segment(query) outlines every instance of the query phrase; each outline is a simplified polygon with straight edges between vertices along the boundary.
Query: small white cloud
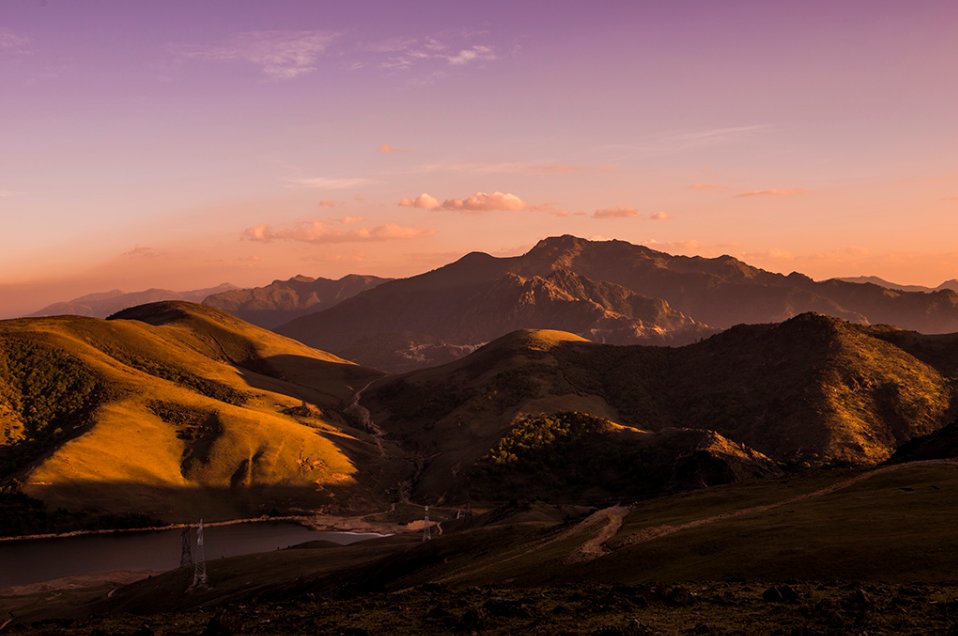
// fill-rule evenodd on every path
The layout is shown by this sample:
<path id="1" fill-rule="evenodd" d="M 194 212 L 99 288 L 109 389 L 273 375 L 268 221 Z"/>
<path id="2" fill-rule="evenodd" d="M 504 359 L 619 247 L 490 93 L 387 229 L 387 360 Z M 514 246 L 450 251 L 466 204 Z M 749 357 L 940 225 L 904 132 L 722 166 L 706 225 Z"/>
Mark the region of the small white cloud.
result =
<path id="1" fill-rule="evenodd" d="M 442 205 L 442 209 L 480 212 L 489 211 L 520 211 L 529 209 L 528 205 L 515 194 L 499 192 L 488 193 L 482 192 L 478 192 L 464 199 L 455 198 L 445 200 Z"/>
<path id="2" fill-rule="evenodd" d="M 440 202 L 434 197 L 425 192 L 412 199 L 408 198 L 404 198 L 400 200 L 399 205 L 403 207 L 411 207 L 423 209 L 436 209 L 440 207 Z"/>
<path id="3" fill-rule="evenodd" d="M 370 184 L 372 180 L 365 178 L 340 178 L 314 177 L 313 178 L 297 179 L 288 179 L 287 184 L 293 186 L 298 186 L 316 189 L 329 190 L 348 189 L 363 185 Z"/>
<path id="4" fill-rule="evenodd" d="M 457 54 L 446 57 L 449 64 L 459 66 L 471 63 L 477 61 L 492 61 L 497 59 L 494 51 L 491 47 L 479 45 L 474 46 L 460 50 Z"/>

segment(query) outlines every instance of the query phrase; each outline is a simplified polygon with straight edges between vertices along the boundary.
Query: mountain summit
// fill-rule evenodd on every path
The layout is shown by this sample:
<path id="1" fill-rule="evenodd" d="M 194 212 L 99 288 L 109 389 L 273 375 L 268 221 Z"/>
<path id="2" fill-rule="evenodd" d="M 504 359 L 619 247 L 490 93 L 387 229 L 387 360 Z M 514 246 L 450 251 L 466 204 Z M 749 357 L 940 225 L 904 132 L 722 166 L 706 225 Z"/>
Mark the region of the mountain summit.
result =
<path id="1" fill-rule="evenodd" d="M 390 371 L 402 371 L 447 362 L 471 351 L 480 345 L 516 329 L 562 329 L 601 343 L 683 345 L 735 324 L 779 322 L 804 312 L 815 312 L 862 324 L 886 323 L 931 334 L 958 331 L 958 293 L 946 289 L 927 294 L 835 280 L 817 282 L 799 273 L 784 275 L 766 271 L 727 255 L 714 258 L 677 256 L 620 240 L 596 241 L 565 235 L 543 239 L 523 256 L 501 258 L 475 251 L 448 265 L 414 277 L 384 283 L 318 313 L 307 315 L 275 328 L 281 333 L 368 365 Z"/>

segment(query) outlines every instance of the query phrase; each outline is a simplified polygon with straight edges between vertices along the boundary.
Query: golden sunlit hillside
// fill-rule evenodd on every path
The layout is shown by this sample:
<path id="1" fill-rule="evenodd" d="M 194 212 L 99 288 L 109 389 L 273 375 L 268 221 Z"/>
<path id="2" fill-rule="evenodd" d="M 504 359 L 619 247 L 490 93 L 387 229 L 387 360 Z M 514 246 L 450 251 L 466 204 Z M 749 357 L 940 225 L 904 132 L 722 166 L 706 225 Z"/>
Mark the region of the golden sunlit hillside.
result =
<path id="1" fill-rule="evenodd" d="M 206 508 L 220 516 L 269 502 L 270 507 L 337 503 L 337 493 L 359 490 L 360 473 L 387 461 L 368 433 L 355 428 L 345 413 L 357 392 L 378 373 L 248 324 L 213 309 L 187 303 L 171 302 L 142 306 L 106 319 L 60 317 L 0 322 L 0 381 L 4 446 L 0 448 L 7 475 L 13 475 L 24 491 L 54 507 L 91 508 L 111 512 L 136 512 L 166 519 L 188 518 Z"/>

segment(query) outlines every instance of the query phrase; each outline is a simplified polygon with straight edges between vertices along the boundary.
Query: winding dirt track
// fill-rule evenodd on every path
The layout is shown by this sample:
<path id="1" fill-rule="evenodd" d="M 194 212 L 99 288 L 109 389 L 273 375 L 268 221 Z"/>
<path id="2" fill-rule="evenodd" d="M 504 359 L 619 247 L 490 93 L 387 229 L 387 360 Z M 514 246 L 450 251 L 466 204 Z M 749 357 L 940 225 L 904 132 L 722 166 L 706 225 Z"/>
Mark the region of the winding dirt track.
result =
<path id="1" fill-rule="evenodd" d="M 533 541 L 502 552 L 499 558 L 474 568 L 466 567 L 440 578 L 435 582 L 449 582 L 464 578 L 545 549 L 554 544 L 584 533 L 590 533 L 590 537 L 574 549 L 565 559 L 565 563 L 581 563 L 591 561 L 614 553 L 606 543 L 618 534 L 626 516 L 634 507 L 618 505 L 596 511 L 572 527 L 554 536 Z M 645 528 L 625 537 L 615 549 L 642 544 L 686 530 L 697 528 L 748 515 L 759 514 L 778 508 L 831 494 L 876 476 L 888 474 L 913 466 L 924 465 L 958 465 L 958 459 L 943 459 L 912 462 L 881 467 L 846 478 L 814 491 L 772 503 L 753 506 L 697 519 L 682 524 L 670 525 L 666 524 Z"/>
<path id="2" fill-rule="evenodd" d="M 942 459 L 898 464 L 882 467 L 841 480 L 815 491 L 772 503 L 754 506 L 710 516 L 680 524 L 672 525 L 665 524 L 642 529 L 624 538 L 617 549 L 641 544 L 682 531 L 705 526 L 735 518 L 762 513 L 778 508 L 834 493 L 876 476 L 896 472 L 906 467 L 918 465 L 957 465 L 958 459 Z M 605 526 L 593 537 L 577 548 L 570 557 L 570 561 L 579 562 L 593 560 L 614 552 L 603 544 L 618 533 L 624 514 L 614 513 L 609 515 Z M 606 510 L 617 511 L 622 507 L 614 507 Z"/>
<path id="3" fill-rule="evenodd" d="M 371 433 L 381 456 L 385 456 L 385 453 L 382 442 L 385 433 L 374 421 L 371 416 L 370 410 L 360 403 L 362 395 L 376 380 L 372 380 L 355 393 L 352 403 L 345 410 L 347 413 L 351 411 L 356 414 L 367 431 Z"/>

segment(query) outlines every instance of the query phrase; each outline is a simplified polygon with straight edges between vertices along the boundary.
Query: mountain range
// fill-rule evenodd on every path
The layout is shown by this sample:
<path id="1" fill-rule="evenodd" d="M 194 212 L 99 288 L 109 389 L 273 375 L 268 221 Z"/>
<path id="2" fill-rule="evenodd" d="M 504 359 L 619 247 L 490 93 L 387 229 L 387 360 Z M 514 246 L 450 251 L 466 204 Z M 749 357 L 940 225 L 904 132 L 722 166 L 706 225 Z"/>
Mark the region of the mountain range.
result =
<path id="1" fill-rule="evenodd" d="M 928 336 L 887 327 L 868 327 L 808 312 L 778 324 L 739 326 L 682 347 L 602 345 L 561 330 L 521 330 L 505 335 L 444 366 L 389 376 L 251 325 L 211 307 L 181 302 L 160 302 L 126 310 L 104 320 L 74 316 L 0 321 L 0 466 L 4 482 L 52 507 L 96 509 L 113 514 L 137 512 L 172 521 L 205 509 L 212 516 L 325 505 L 344 512 L 369 509 L 390 500 L 448 502 L 534 498 L 576 503 L 647 497 L 660 493 L 831 466 L 872 466 L 889 458 L 904 444 L 945 431 L 954 420 L 958 377 L 958 334 Z"/>
<path id="2" fill-rule="evenodd" d="M 218 287 L 186 291 L 177 291 L 153 288 L 135 292 L 124 292 L 118 289 L 85 295 L 68 301 L 53 303 L 29 315 L 29 317 L 38 317 L 64 315 L 72 315 L 104 318 L 124 309 L 152 302 L 175 300 L 200 302 L 209 296 L 239 289 L 234 285 L 225 282 Z"/>
<path id="3" fill-rule="evenodd" d="M 210 294 L 202 299 L 202 303 L 225 311 L 252 323 L 268 328 L 272 328 L 306 314 L 318 312 L 366 290 L 371 289 L 389 280 L 374 276 L 348 275 L 336 280 L 298 275 L 286 280 L 277 280 L 265 286 L 249 289 L 234 289 Z"/>
<path id="4" fill-rule="evenodd" d="M 904 285 L 888 281 L 876 276 L 859 276 L 857 277 L 842 277 L 835 279 L 847 282 L 867 284 L 873 284 L 890 289 L 912 292 L 921 292 L 928 293 L 937 291 L 948 290 L 958 292 L 958 279 L 954 279 L 946 280 L 935 288 L 918 285 Z"/>
<path id="5" fill-rule="evenodd" d="M 384 283 L 324 310 L 300 317 L 275 328 L 280 333 L 384 371 L 399 372 L 449 362 L 512 330 L 527 328 L 562 329 L 595 341 L 616 344 L 683 345 L 736 324 L 778 322 L 810 310 L 861 324 L 889 324 L 926 333 L 958 332 L 958 293 L 949 289 L 926 293 L 899 291 L 872 284 L 832 280 L 817 282 L 799 273 L 782 275 L 755 268 L 728 255 L 715 258 L 677 256 L 621 241 L 592 241 L 568 235 L 544 239 L 524 255 L 502 259 L 475 251 L 444 267 L 413 277 Z"/>

